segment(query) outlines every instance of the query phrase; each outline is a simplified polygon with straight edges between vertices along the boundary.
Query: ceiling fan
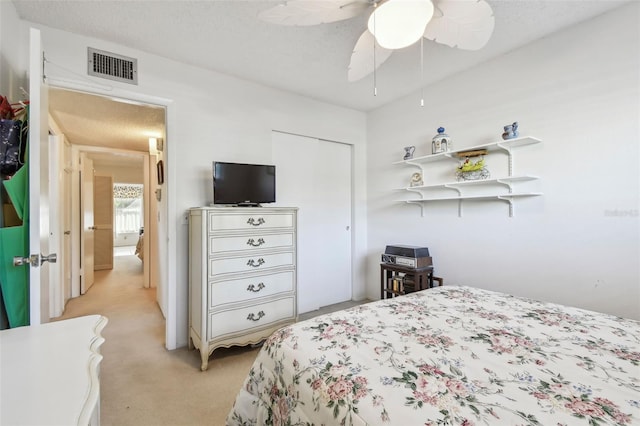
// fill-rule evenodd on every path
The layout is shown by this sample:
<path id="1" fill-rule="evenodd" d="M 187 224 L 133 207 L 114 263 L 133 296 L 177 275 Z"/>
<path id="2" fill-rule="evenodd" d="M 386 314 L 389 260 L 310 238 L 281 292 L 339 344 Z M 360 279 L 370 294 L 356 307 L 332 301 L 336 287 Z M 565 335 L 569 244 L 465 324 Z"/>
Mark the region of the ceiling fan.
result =
<path id="1" fill-rule="evenodd" d="M 359 38 L 353 50 L 348 70 L 348 80 L 353 82 L 363 78 L 372 72 L 388 59 L 394 50 L 409 46 L 424 38 L 446 45 L 466 50 L 479 50 L 487 43 L 494 29 L 494 20 L 492 8 L 485 0 L 417 0 L 289 0 L 258 13 L 259 18 L 270 23 L 293 26 L 309 26 L 349 19 L 364 13 L 370 13 L 367 28 Z"/>

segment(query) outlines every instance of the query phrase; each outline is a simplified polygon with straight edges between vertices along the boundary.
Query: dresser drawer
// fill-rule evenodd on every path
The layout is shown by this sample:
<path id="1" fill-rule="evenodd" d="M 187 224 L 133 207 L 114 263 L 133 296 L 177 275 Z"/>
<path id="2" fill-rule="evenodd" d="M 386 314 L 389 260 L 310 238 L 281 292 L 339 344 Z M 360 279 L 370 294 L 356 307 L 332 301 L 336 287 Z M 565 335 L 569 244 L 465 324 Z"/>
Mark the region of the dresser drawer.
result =
<path id="1" fill-rule="evenodd" d="M 209 213 L 209 232 L 214 232 L 232 230 L 267 229 L 280 228 L 292 228 L 294 224 L 294 213 L 261 212 L 258 207 L 255 214 L 223 214 Z"/>
<path id="2" fill-rule="evenodd" d="M 214 255 L 223 252 L 230 252 L 254 249 L 271 249 L 293 247 L 293 233 L 273 234 L 255 232 L 240 236 L 217 236 L 209 237 L 209 255 Z"/>
<path id="3" fill-rule="evenodd" d="M 291 252 L 282 252 L 284 253 L 262 254 L 251 256 L 229 257 L 209 260 L 209 277 L 211 278 L 221 274 L 245 272 L 255 272 L 278 267 L 288 266 L 292 267 L 294 264 L 294 254 Z"/>
<path id="4" fill-rule="evenodd" d="M 209 309 L 213 308 L 217 306 L 229 303 L 245 301 L 249 301 L 281 293 L 294 292 L 294 270 L 277 273 L 222 281 L 209 283 Z"/>
<path id="5" fill-rule="evenodd" d="M 284 320 L 291 319 L 295 319 L 295 301 L 293 296 L 247 307 L 210 314 L 208 320 L 208 339 L 217 338 L 234 333 L 241 332 L 247 332 L 253 329 L 266 326 Z"/>

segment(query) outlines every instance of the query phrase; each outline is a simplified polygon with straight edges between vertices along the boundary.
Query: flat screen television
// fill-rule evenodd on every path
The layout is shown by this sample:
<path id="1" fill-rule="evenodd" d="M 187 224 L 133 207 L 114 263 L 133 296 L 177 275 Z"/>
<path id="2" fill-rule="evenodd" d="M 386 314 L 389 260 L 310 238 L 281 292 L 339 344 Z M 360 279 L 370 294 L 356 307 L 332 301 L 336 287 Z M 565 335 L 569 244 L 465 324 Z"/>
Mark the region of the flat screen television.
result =
<path id="1" fill-rule="evenodd" d="M 243 206 L 258 206 L 263 203 L 272 203 L 276 201 L 275 192 L 276 181 L 275 166 L 262 164 L 249 164 L 213 161 L 213 178 L 214 204 L 234 205 Z"/>

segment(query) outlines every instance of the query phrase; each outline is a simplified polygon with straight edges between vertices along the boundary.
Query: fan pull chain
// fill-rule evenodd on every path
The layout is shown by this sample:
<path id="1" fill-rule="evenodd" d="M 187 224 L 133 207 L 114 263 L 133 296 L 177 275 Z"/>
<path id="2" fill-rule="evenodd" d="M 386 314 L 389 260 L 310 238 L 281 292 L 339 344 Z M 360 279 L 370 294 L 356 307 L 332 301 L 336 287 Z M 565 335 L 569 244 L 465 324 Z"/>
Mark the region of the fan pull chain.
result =
<path id="1" fill-rule="evenodd" d="M 376 59 L 376 21 L 375 8 L 377 8 L 377 3 L 378 2 L 374 3 L 373 24 L 373 34 L 374 38 L 373 43 L 373 68 L 374 66 L 373 74 L 373 78 L 374 92 L 373 90 L 374 97 L 377 96 L 377 90 Z"/>
<path id="2" fill-rule="evenodd" d="M 424 37 L 421 37 L 420 47 L 420 51 L 421 81 L 421 107 L 424 107 L 424 50 L 423 52 Z"/>

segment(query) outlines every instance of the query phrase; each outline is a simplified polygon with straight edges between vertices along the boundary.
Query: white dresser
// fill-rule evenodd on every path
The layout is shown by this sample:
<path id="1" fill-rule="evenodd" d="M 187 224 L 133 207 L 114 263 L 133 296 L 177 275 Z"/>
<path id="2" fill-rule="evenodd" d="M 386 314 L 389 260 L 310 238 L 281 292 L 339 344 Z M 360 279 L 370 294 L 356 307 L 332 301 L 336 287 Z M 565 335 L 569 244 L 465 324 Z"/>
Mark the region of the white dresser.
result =
<path id="1" fill-rule="evenodd" d="M 259 343 L 280 327 L 297 321 L 296 238 L 297 208 L 249 207 L 190 208 L 189 219 L 189 348 L 194 346 L 200 350 L 203 372 L 208 366 L 208 358 L 216 348 Z"/>
<path id="2" fill-rule="evenodd" d="M 71 425 L 100 425 L 100 392 L 99 365 L 102 359 L 100 347 L 104 341 L 101 333 L 107 322 L 107 318 L 99 315 L 92 315 L 38 325 L 21 327 L 0 331 L 0 425 Z"/>

